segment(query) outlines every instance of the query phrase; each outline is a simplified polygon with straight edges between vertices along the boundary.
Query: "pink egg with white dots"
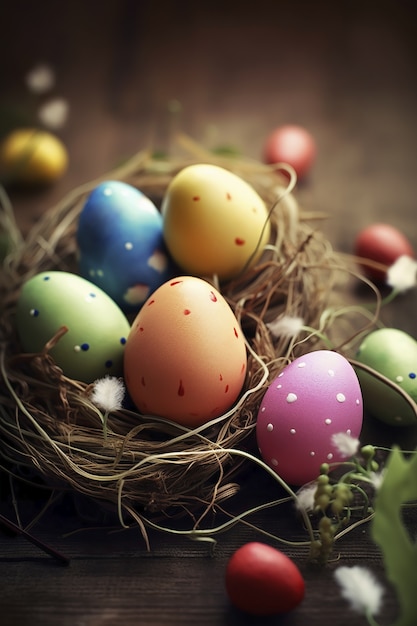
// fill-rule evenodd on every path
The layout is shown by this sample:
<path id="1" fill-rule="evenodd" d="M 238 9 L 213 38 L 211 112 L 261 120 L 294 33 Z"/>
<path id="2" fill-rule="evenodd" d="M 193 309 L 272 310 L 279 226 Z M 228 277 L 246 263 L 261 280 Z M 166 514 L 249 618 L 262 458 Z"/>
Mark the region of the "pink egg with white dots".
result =
<path id="1" fill-rule="evenodd" d="M 289 485 L 300 486 L 315 479 L 318 475 L 322 463 L 337 463 L 346 459 L 342 452 L 333 444 L 332 435 L 339 433 L 346 433 L 352 437 L 359 438 L 363 421 L 363 405 L 361 389 L 356 373 L 347 359 L 338 353 L 328 350 L 319 350 L 303 355 L 285 367 L 269 386 L 263 398 L 258 412 L 256 432 L 258 446 L 263 460 L 281 476 Z"/>

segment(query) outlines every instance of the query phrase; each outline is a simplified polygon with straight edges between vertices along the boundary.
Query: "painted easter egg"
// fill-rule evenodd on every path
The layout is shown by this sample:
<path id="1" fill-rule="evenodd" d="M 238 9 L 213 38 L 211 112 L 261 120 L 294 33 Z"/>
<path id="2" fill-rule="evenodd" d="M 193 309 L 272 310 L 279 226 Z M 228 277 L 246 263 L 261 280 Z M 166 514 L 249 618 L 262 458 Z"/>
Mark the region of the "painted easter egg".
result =
<path id="1" fill-rule="evenodd" d="M 208 164 L 194 164 L 183 169 L 173 178 L 163 198 L 162 207 L 164 237 L 171 255 L 180 267 L 188 273 L 203 277 L 217 275 L 220 280 L 226 280 L 234 277 L 257 262 L 269 240 L 270 228 L 267 209 L 263 200 L 251 185 L 235 174 L 219 166 Z"/>
<path id="2" fill-rule="evenodd" d="M 360 231 L 357 236 L 355 242 L 355 255 L 378 263 L 389 268 L 399 257 L 404 255 L 414 257 L 414 251 L 411 244 L 405 235 L 392 225 L 383 223 L 376 223 L 368 226 Z M 362 263 L 361 267 L 364 273 L 370 278 L 379 282 L 384 281 L 386 277 L 386 270 Z"/>
<path id="3" fill-rule="evenodd" d="M 262 400 L 258 413 L 256 431 L 258 446 L 263 460 L 291 485 L 300 486 L 317 478 L 322 463 L 337 463 L 345 458 L 332 441 L 332 435 L 345 432 L 355 438 L 359 437 L 363 420 L 363 406 L 361 390 L 355 371 L 347 360 L 341 354 L 328 350 L 317 350 L 297 358 L 287 366 L 283 370 L 269 386 Z"/>
<path id="4" fill-rule="evenodd" d="M 0 169 L 2 178 L 10 182 L 31 185 L 49 185 L 64 175 L 68 166 L 68 152 L 61 140 L 50 132 L 32 128 L 13 129 L 3 140 L 0 146 Z"/>
<path id="5" fill-rule="evenodd" d="M 230 600 L 235 607 L 251 615 L 266 616 L 289 612 L 299 605 L 305 595 L 305 582 L 297 565 L 287 555 L 271 546 L 258 542 L 248 542 L 234 552 L 227 564 L 225 576 L 225 584 L 227 593 Z"/>
<path id="6" fill-rule="evenodd" d="M 311 134 L 305 128 L 293 124 L 289 124 L 276 128 L 268 137 L 264 147 L 264 158 L 265 162 L 270 164 L 279 163 L 286 163 L 292 166 L 300 179 L 306 176 L 310 170 L 316 158 L 316 144 Z"/>
<path id="7" fill-rule="evenodd" d="M 174 272 L 163 239 L 161 214 L 149 198 L 133 186 L 123 182 L 110 180 L 100 184 L 90 193 L 80 214 L 77 233 L 77 240 L 79 251 L 79 266 L 80 274 L 103 289 L 125 312 L 136 312 L 153 291 L 169 278 Z"/>
<path id="8" fill-rule="evenodd" d="M 413 337 L 401 330 L 393 328 L 382 328 L 372 332 L 364 339 L 359 348 L 356 357 L 357 361 L 372 368 L 396 384 L 417 404 L 417 342 Z M 388 385 L 369 373 L 357 367 L 356 371 L 361 384 L 365 410 L 375 417 L 391 425 L 400 426 L 416 425 L 417 417 L 414 410 L 403 396 Z"/>
<path id="9" fill-rule="evenodd" d="M 55 336 L 61 327 L 66 327 L 67 331 L 50 351 L 51 355 L 67 377 L 86 382 L 91 382 L 106 375 L 121 376 L 123 369 L 123 353 L 130 326 L 123 312 L 109 296 L 95 285 L 77 275 L 59 271 L 51 271 L 37 274 L 24 283 L 18 300 L 16 314 L 16 325 L 23 351 L 36 353 L 42 351 L 46 343 Z"/>
<path id="10" fill-rule="evenodd" d="M 221 415 L 234 404 L 244 384 L 247 360 L 244 338 L 234 313 L 220 293 L 208 282 L 197 277 L 181 276 L 168 281 L 156 290 L 137 314 L 126 344 L 124 363 L 124 371 L 127 388 L 133 401 L 141 412 L 161 416 L 188 426 L 199 425 Z"/>

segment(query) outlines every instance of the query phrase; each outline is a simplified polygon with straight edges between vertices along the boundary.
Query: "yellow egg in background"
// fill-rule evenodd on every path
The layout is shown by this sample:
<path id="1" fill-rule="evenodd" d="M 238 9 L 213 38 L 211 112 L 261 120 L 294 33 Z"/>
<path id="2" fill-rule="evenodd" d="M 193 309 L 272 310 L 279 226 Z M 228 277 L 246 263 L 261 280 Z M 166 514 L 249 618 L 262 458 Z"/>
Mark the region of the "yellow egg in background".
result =
<path id="1" fill-rule="evenodd" d="M 0 171 L 2 179 L 9 182 L 33 185 L 47 185 L 60 178 L 67 171 L 68 161 L 68 153 L 62 141 L 49 132 L 31 128 L 17 129 L 9 133 L 2 142 L 0 146 Z"/>
<path id="2" fill-rule="evenodd" d="M 270 236 L 270 227 L 266 205 L 254 188 L 237 175 L 219 166 L 201 163 L 188 166 L 183 169 L 171 180 L 163 199 L 161 209 L 164 222 L 164 237 L 170 253 L 175 261 L 182 269 L 191 274 L 204 277 L 217 275 L 220 280 L 227 280 L 235 277 L 243 270 L 252 266 L 258 261 Z"/>

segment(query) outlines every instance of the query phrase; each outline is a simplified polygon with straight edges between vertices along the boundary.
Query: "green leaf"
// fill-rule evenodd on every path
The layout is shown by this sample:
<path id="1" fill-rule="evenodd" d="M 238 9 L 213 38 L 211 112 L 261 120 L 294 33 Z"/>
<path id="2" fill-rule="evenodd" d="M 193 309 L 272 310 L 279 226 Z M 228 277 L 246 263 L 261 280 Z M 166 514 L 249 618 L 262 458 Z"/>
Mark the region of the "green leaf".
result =
<path id="1" fill-rule="evenodd" d="M 412 455 L 411 459 L 407 460 L 396 446 L 391 452 L 387 462 L 385 476 L 375 501 L 375 514 L 372 526 L 372 534 L 374 541 L 381 547 L 387 577 L 395 587 L 400 607 L 400 615 L 394 626 L 415 626 L 417 622 L 416 582 L 417 578 L 417 543 L 413 542 L 402 520 L 401 510 L 403 505 L 417 499 L 417 454 Z"/>

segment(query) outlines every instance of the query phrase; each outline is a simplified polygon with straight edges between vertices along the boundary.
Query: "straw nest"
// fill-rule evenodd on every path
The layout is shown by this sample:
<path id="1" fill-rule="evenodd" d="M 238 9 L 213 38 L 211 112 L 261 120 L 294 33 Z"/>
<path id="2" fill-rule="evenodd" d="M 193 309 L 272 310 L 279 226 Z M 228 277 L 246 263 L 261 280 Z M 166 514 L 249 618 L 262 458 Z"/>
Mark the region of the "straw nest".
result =
<path id="1" fill-rule="evenodd" d="M 211 154 L 184 140 L 187 156 L 162 160 L 153 159 L 147 152 L 139 153 L 123 167 L 73 191 L 40 219 L 24 241 L 20 240 L 11 213 L 3 206 L 2 219 L 14 240 L 14 249 L 5 260 L 0 280 L 1 325 L 0 330 L 0 452 L 3 466 L 16 475 L 21 470 L 54 489 L 64 489 L 82 493 L 115 509 L 123 525 L 133 518 L 143 526 L 155 515 L 177 516 L 185 512 L 197 520 L 238 491 L 245 463 L 241 456 L 232 454 L 230 450 L 245 450 L 256 453 L 255 428 L 258 406 L 267 386 L 285 365 L 297 356 L 319 346 L 324 333 L 330 333 L 333 320 L 329 307 L 345 265 L 316 226 L 315 217 L 301 212 L 285 177 L 279 171 L 256 162 Z M 118 179 L 135 185 L 159 204 L 169 182 L 180 169 L 193 162 L 211 162 L 232 170 L 253 185 L 270 208 L 272 238 L 259 263 L 239 278 L 219 287 L 242 326 L 248 345 L 248 372 L 241 398 L 227 414 L 197 429 L 190 430 L 155 416 L 148 416 L 126 409 L 113 412 L 108 416 L 107 437 L 103 435 L 103 416 L 90 399 L 91 386 L 65 377 L 48 353 L 55 336 L 40 354 L 22 354 L 14 324 L 16 302 L 23 282 L 40 271 L 55 269 L 77 272 L 75 235 L 79 213 L 89 192 L 102 180 Z M 304 326 L 296 335 L 271 333 L 268 324 L 284 316 L 302 318 Z"/>

